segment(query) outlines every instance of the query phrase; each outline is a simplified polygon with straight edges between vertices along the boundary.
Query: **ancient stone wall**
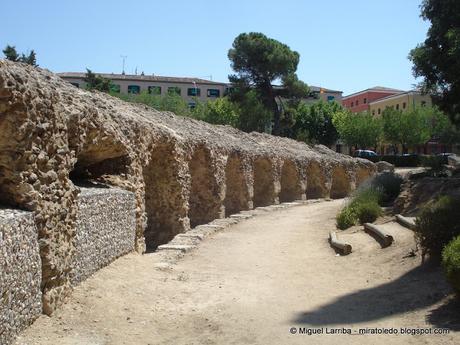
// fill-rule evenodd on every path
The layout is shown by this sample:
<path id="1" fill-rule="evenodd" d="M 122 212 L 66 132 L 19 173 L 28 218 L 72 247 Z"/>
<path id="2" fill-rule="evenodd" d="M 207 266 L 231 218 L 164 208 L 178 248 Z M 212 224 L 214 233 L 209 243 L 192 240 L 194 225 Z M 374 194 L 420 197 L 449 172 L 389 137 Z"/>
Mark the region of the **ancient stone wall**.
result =
<path id="1" fill-rule="evenodd" d="M 80 187 L 81 191 L 77 199 L 77 214 L 76 231 L 74 239 L 75 254 L 72 259 L 72 284 L 76 285 L 87 278 L 96 271 L 123 255 L 134 250 L 135 238 L 136 214 L 135 215 L 136 204 L 135 197 L 133 193 L 117 188 L 94 188 Z"/>
<path id="2" fill-rule="evenodd" d="M 177 234 L 216 218 L 260 206 L 303 198 L 344 197 L 368 176 L 375 172 L 375 165 L 367 160 L 357 159 L 336 153 L 323 146 L 311 146 L 289 139 L 258 133 L 244 133 L 228 126 L 217 126 L 165 112 L 156 111 L 146 106 L 127 103 L 105 94 L 78 89 L 48 71 L 19 63 L 0 60 L 0 204 L 33 212 L 39 240 L 42 266 L 41 289 L 43 296 L 43 311 L 49 315 L 58 307 L 69 293 L 76 278 L 87 276 L 80 254 L 78 227 L 79 201 L 86 193 L 76 186 L 91 182 L 114 186 L 133 193 L 135 201 L 135 229 L 128 229 L 132 243 L 107 260 L 130 248 L 142 253 L 168 241 Z"/>
<path id="3" fill-rule="evenodd" d="M 41 262 L 39 252 L 38 235 L 32 213 L 23 211 L 8 209 L 0 209 L 0 344 L 7 344 L 22 330 L 33 322 L 42 313 L 42 304 L 40 284 L 41 280 Z"/>

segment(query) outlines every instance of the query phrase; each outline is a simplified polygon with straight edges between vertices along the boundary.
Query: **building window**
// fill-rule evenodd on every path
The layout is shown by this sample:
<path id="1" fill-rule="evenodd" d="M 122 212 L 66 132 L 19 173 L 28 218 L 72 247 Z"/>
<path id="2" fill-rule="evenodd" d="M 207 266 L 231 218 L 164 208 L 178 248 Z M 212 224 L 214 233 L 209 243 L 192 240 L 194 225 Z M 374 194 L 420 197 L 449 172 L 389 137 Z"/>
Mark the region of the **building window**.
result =
<path id="1" fill-rule="evenodd" d="M 372 115 L 375 115 L 375 110 L 372 110 Z"/>
<path id="2" fill-rule="evenodd" d="M 220 97 L 220 90 L 218 89 L 208 89 L 207 92 L 207 96 L 210 97 Z"/>
<path id="3" fill-rule="evenodd" d="M 402 107 L 404 110 L 406 107 L 406 102 L 403 102 Z"/>
<path id="4" fill-rule="evenodd" d="M 354 102 L 351 102 L 351 107 L 355 106 L 354 105 Z"/>
<path id="5" fill-rule="evenodd" d="M 396 104 L 396 110 L 399 110 L 399 104 Z"/>
<path id="6" fill-rule="evenodd" d="M 139 94 L 140 92 L 140 86 L 138 85 L 128 85 L 128 93 L 133 94 Z"/>
<path id="7" fill-rule="evenodd" d="M 189 102 L 188 105 L 190 109 L 194 109 L 196 107 L 196 103 L 194 102 Z"/>
<path id="8" fill-rule="evenodd" d="M 171 95 L 181 95 L 181 89 L 178 87 L 168 87 L 168 94 Z"/>
<path id="9" fill-rule="evenodd" d="M 110 91 L 116 93 L 120 93 L 120 85 L 118 84 L 112 84 L 110 87 Z"/>
<path id="10" fill-rule="evenodd" d="M 367 102 L 367 98 L 364 98 L 363 103 L 366 104 Z"/>
<path id="11" fill-rule="evenodd" d="M 359 100 L 356 100 L 356 106 L 358 106 L 359 102 Z"/>
<path id="12" fill-rule="evenodd" d="M 76 87 L 79 88 L 79 83 L 72 82 L 69 84 L 71 84 Z"/>
<path id="13" fill-rule="evenodd" d="M 327 101 L 330 102 L 334 101 L 335 97 L 331 95 L 330 95 L 328 96 L 327 97 Z"/>
<path id="14" fill-rule="evenodd" d="M 194 87 L 192 88 L 188 88 L 187 91 L 187 95 L 190 96 L 195 96 L 200 97 L 201 95 L 201 89 L 199 88 Z"/>
<path id="15" fill-rule="evenodd" d="M 148 89 L 148 93 L 154 95 L 161 95 L 161 87 L 159 86 L 149 86 Z"/>
<path id="16" fill-rule="evenodd" d="M 426 101 L 421 101 L 421 106 L 424 107 L 426 106 Z"/>
<path id="17" fill-rule="evenodd" d="M 380 116 L 381 112 L 381 110 L 382 109 L 378 108 L 377 112 Z"/>

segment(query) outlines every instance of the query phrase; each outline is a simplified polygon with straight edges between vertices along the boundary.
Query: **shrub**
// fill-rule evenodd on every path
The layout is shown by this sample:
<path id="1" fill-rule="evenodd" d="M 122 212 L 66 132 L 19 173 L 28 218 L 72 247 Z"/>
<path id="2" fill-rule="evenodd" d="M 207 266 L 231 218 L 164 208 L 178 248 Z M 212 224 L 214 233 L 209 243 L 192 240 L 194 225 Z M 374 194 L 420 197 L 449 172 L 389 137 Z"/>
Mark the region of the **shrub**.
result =
<path id="1" fill-rule="evenodd" d="M 382 213 L 382 211 L 378 203 L 382 196 L 382 192 L 378 189 L 368 185 L 364 188 L 358 189 L 354 194 L 349 204 L 343 208 L 336 218 L 338 228 L 344 230 L 358 223 L 374 222 Z"/>
<path id="2" fill-rule="evenodd" d="M 361 203 L 357 205 L 355 210 L 359 221 L 361 224 L 374 222 L 378 217 L 382 215 L 382 210 L 380 206 L 375 202 L 369 202 L 365 203 Z"/>
<path id="3" fill-rule="evenodd" d="M 372 185 L 373 184 L 367 184 L 362 187 L 357 189 L 353 194 L 352 198 L 351 205 L 356 205 L 366 203 L 374 203 L 378 204 L 382 198 L 383 197 L 383 193 L 381 189 Z"/>
<path id="4" fill-rule="evenodd" d="M 422 258 L 427 254 L 433 257 L 440 257 L 443 247 L 456 236 L 460 235 L 460 198 L 455 198 L 447 196 L 441 196 L 435 203 L 425 206 L 422 210 L 420 215 L 416 220 L 416 239 L 422 250 Z"/>
<path id="5" fill-rule="evenodd" d="M 349 206 L 345 206 L 340 212 L 337 216 L 336 218 L 337 226 L 339 229 L 344 230 L 356 224 L 357 222 L 357 217 L 353 208 Z"/>
<path id="6" fill-rule="evenodd" d="M 402 177 L 393 173 L 389 172 L 383 172 L 383 173 L 376 175 L 370 182 L 373 187 L 381 191 L 382 196 L 379 202 L 380 204 L 387 203 L 392 201 L 398 196 L 401 191 L 401 186 L 403 181 Z"/>
<path id="7" fill-rule="evenodd" d="M 442 252 L 442 264 L 448 280 L 449 280 L 456 292 L 460 295 L 460 235 L 446 245 Z"/>

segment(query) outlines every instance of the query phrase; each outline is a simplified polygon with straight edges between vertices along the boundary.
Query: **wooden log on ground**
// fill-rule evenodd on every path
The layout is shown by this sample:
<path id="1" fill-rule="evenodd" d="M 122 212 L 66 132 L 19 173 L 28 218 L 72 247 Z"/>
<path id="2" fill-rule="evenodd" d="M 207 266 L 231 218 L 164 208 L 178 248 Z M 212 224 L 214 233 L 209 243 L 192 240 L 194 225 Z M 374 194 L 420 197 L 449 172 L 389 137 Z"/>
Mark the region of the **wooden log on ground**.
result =
<path id="1" fill-rule="evenodd" d="M 340 241 L 337 237 L 337 235 L 335 231 L 331 231 L 329 234 L 329 239 L 331 246 L 332 246 L 338 250 L 344 255 L 349 255 L 352 251 L 352 246 L 344 241 Z"/>
<path id="2" fill-rule="evenodd" d="M 415 222 L 410 218 L 400 215 L 402 214 L 397 214 L 396 217 L 397 222 L 403 226 L 412 230 L 415 230 Z"/>
<path id="3" fill-rule="evenodd" d="M 393 243 L 394 239 L 393 237 L 382 229 L 371 223 L 365 223 L 364 226 L 365 229 L 373 234 L 378 237 L 379 241 L 380 240 L 383 247 L 387 247 L 391 245 Z"/>

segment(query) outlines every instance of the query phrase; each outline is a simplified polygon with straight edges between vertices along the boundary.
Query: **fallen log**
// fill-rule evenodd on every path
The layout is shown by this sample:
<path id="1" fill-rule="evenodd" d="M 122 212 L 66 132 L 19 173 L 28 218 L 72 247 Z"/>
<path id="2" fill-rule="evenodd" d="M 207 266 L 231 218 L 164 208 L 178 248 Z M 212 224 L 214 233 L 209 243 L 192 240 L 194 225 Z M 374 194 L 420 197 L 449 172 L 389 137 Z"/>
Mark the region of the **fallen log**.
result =
<path id="1" fill-rule="evenodd" d="M 365 223 L 364 226 L 365 230 L 366 230 L 377 237 L 380 241 L 382 245 L 382 247 L 387 247 L 391 245 L 393 243 L 394 239 L 393 237 L 382 229 L 371 223 Z"/>
<path id="2" fill-rule="evenodd" d="M 329 239 L 331 246 L 340 251 L 343 255 L 347 255 L 351 253 L 352 251 L 352 246 L 344 241 L 340 241 L 337 237 L 337 235 L 335 231 L 331 231 L 329 234 Z"/>
<path id="3" fill-rule="evenodd" d="M 403 216 L 400 214 L 399 214 L 395 216 L 398 223 L 407 228 L 413 230 L 415 230 L 415 222 L 410 218 Z"/>

